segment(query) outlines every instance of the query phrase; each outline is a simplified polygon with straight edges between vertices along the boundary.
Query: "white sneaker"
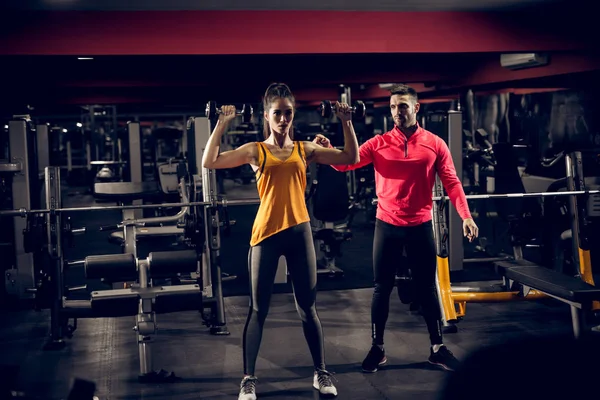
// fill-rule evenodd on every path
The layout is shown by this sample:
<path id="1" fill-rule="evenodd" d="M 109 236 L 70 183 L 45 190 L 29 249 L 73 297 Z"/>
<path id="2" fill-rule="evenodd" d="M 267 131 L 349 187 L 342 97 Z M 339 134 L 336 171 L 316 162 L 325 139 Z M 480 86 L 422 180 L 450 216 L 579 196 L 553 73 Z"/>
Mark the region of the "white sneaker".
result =
<path id="1" fill-rule="evenodd" d="M 241 382 L 240 386 L 240 390 L 238 400 L 257 400 L 256 393 L 256 382 L 259 380 L 254 376 L 245 376 Z"/>
<path id="2" fill-rule="evenodd" d="M 322 396 L 329 397 L 336 397 L 338 393 L 336 388 L 333 384 L 331 379 L 332 375 L 331 373 L 325 370 L 319 370 L 315 371 L 313 379 L 313 387 L 319 391 Z"/>

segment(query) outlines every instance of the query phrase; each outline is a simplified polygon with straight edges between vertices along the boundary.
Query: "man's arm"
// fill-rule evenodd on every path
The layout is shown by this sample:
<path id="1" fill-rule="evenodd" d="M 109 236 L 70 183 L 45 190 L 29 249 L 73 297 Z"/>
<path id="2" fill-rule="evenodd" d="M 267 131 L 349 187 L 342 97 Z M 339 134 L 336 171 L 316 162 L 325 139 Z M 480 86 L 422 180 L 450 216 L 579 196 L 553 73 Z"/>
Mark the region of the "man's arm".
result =
<path id="1" fill-rule="evenodd" d="M 436 170 L 441 180 L 443 185 L 446 190 L 451 201 L 459 215 L 463 220 L 472 219 L 468 204 L 462 184 L 457 175 L 454 163 L 447 145 L 443 140 L 439 140 L 438 153 L 436 164 Z"/>
<path id="2" fill-rule="evenodd" d="M 337 171 L 344 172 L 354 170 L 360 168 L 369 164 L 373 161 L 372 154 L 372 145 L 371 140 L 367 140 L 366 142 L 359 146 L 359 159 L 358 163 L 352 164 L 341 165 L 339 164 L 330 166 Z M 324 135 L 318 134 L 312 142 L 324 147 L 333 148 L 330 142 Z"/>

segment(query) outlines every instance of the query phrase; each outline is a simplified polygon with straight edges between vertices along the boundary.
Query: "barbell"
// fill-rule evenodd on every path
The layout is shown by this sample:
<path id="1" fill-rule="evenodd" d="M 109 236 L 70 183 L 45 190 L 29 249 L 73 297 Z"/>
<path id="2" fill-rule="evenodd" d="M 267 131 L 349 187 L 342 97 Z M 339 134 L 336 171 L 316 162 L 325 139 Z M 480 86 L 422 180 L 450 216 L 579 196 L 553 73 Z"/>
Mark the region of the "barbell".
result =
<path id="1" fill-rule="evenodd" d="M 549 197 L 557 196 L 588 195 L 600 194 L 600 190 L 584 190 L 580 191 L 573 191 L 551 192 L 543 192 L 521 193 L 493 194 L 469 195 L 465 196 L 467 200 L 494 199 L 526 198 Z M 449 200 L 449 196 L 435 196 L 431 198 L 434 201 L 445 200 Z M 372 204 L 374 205 L 378 203 L 378 199 L 372 199 Z"/>
<path id="2" fill-rule="evenodd" d="M 256 198 L 244 199 L 233 200 L 221 199 L 210 202 L 205 201 L 199 202 L 175 203 L 147 204 L 115 206 L 83 207 L 29 210 L 24 208 L 11 210 L 6 210 L 0 211 L 0 217 L 11 217 L 18 216 L 25 217 L 29 214 L 66 213 L 70 212 L 91 211 L 99 211 L 120 210 L 171 207 L 215 206 L 220 206 L 225 207 L 230 206 L 260 204 L 260 199 Z M 581 191 L 544 192 L 528 193 L 489 194 L 473 195 L 466 195 L 466 200 L 495 199 L 527 198 L 582 195 L 591 195 L 600 194 L 600 190 L 583 190 Z M 449 200 L 449 196 L 433 196 L 432 201 Z M 377 204 L 379 199 L 373 199 L 372 204 Z"/>
<path id="3" fill-rule="evenodd" d="M 83 207 L 65 208 L 28 210 L 24 208 L 11 210 L 6 210 L 0 211 L 0 217 L 12 217 L 16 216 L 25 217 L 30 214 L 47 214 L 52 212 L 57 213 L 64 213 L 86 211 L 104 211 L 117 210 L 140 209 L 170 207 L 177 207 L 210 206 L 220 206 L 225 207 L 229 206 L 246 205 L 259 204 L 261 200 L 257 199 L 246 199 L 232 200 L 222 199 L 211 202 L 204 201 L 200 202 L 174 203 L 148 204 L 113 206 Z"/>

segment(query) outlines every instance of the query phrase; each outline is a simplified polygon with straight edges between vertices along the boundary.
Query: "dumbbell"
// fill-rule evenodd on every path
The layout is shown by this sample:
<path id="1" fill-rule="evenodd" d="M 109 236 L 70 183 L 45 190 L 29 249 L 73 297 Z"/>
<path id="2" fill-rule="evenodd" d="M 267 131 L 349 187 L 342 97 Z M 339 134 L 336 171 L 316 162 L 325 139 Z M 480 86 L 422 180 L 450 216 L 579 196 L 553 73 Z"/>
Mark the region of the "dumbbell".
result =
<path id="1" fill-rule="evenodd" d="M 327 100 L 323 100 L 318 108 L 322 117 L 329 118 L 333 115 L 334 109 L 335 107 L 334 102 Z M 351 112 L 358 118 L 365 118 L 366 109 L 365 104 L 361 101 L 356 101 L 353 107 L 350 108 Z"/>
<path id="2" fill-rule="evenodd" d="M 243 104 L 241 111 L 236 109 L 236 115 L 241 115 L 243 119 L 243 122 L 250 122 L 253 115 L 253 107 L 249 104 Z M 217 115 L 222 113 L 221 109 L 217 107 L 216 102 L 212 101 L 209 101 L 206 106 L 205 114 L 207 118 L 212 119 L 216 117 Z"/>

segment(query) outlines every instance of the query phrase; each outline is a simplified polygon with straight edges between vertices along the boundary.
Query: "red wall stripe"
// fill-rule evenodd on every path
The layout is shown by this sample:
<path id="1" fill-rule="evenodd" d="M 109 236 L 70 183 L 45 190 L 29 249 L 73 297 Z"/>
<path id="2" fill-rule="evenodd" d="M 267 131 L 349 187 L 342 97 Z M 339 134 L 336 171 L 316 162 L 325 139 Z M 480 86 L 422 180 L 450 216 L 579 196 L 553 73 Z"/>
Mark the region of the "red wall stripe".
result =
<path id="1" fill-rule="evenodd" d="M 0 40 L 0 55 L 64 55 L 245 54 L 406 53 L 424 53 L 539 51 L 581 49 L 587 47 L 584 40 L 572 40 L 574 34 L 572 24 L 554 24 L 524 13 L 440 12 L 418 13 L 414 12 L 284 11 L 55 11 L 51 12 L 30 12 L 7 15 Z"/>

